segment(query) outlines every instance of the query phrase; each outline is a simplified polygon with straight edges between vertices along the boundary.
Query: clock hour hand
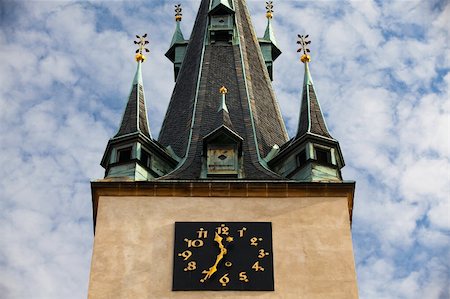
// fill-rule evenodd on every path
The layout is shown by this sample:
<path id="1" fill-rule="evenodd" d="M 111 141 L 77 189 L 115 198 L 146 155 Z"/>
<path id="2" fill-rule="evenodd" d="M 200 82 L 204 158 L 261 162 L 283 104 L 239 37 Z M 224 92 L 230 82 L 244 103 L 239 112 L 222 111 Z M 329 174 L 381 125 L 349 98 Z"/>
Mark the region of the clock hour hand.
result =
<path id="1" fill-rule="evenodd" d="M 218 243 L 220 249 L 220 253 L 217 255 L 215 263 L 208 269 L 210 270 L 206 270 L 202 273 L 206 274 L 205 277 L 200 281 L 202 282 L 206 281 L 209 278 L 217 271 L 217 266 L 227 253 L 227 249 L 225 247 L 222 242 L 224 240 L 223 239 L 216 231 L 214 241 Z"/>

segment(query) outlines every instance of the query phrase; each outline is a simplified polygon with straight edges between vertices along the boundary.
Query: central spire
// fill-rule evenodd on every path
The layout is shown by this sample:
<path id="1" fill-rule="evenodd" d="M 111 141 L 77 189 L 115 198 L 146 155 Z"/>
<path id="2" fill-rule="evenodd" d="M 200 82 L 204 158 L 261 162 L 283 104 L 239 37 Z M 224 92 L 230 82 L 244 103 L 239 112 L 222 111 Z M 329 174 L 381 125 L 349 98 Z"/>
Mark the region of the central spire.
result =
<path id="1" fill-rule="evenodd" d="M 245 0 L 202 0 L 192 32 L 159 137 L 159 143 L 172 149 L 178 157 L 184 157 L 177 170 L 165 177 L 169 179 L 184 179 L 202 176 L 203 162 L 203 138 L 215 129 L 217 110 L 217 86 L 225 85 L 228 91 L 226 95 L 226 106 L 236 134 L 242 138 L 243 159 L 239 171 L 239 177 L 250 179 L 275 179 L 280 177 L 268 169 L 264 159 L 275 145 L 284 145 L 288 138 L 275 95 L 272 89 L 270 75 L 251 21 Z"/>

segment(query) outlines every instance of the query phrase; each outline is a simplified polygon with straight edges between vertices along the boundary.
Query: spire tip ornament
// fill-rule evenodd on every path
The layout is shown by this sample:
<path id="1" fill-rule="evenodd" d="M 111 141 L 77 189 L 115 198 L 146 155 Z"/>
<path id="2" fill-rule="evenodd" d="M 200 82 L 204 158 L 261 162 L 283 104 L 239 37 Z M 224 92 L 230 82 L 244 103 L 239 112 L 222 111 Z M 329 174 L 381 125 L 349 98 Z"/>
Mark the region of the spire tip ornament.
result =
<path id="1" fill-rule="evenodd" d="M 136 53 L 135 58 L 137 62 L 144 62 L 146 58 L 144 54 L 143 53 L 144 51 L 148 53 L 149 51 L 150 53 L 149 49 L 146 48 L 146 45 L 150 42 L 146 40 L 147 34 L 145 33 L 142 37 L 138 35 L 136 35 L 136 37 L 138 40 L 139 41 L 134 41 L 134 44 L 138 45 L 139 48 L 137 49 L 135 53 Z"/>
<path id="2" fill-rule="evenodd" d="M 181 4 L 177 4 L 176 6 L 175 4 L 175 18 L 176 22 L 180 22 L 182 19 L 182 9 Z"/>
<path id="3" fill-rule="evenodd" d="M 227 88 L 224 86 L 222 86 L 219 90 L 220 93 L 223 94 L 227 94 L 228 92 Z"/>
<path id="4" fill-rule="evenodd" d="M 267 1 L 266 4 L 266 15 L 267 19 L 272 19 L 273 17 L 273 11 L 274 13 L 273 6 L 273 1 Z"/>
<path id="5" fill-rule="evenodd" d="M 306 36 L 300 35 L 298 35 L 299 40 L 297 42 L 301 47 L 296 51 L 300 53 L 303 51 L 304 54 L 302 55 L 300 60 L 304 63 L 310 62 L 311 60 L 311 58 L 309 54 L 310 52 L 309 46 L 308 45 L 312 42 L 307 40 L 309 36 L 310 35 L 304 35 Z"/>

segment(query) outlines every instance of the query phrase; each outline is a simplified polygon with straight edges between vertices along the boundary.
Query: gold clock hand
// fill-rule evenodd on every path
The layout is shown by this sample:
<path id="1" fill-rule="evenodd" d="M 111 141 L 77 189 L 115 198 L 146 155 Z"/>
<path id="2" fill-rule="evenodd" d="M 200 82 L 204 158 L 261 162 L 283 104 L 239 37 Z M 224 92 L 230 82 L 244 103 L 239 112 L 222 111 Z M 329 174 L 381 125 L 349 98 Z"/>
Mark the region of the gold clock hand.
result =
<path id="1" fill-rule="evenodd" d="M 222 242 L 223 238 L 219 235 L 218 235 L 216 231 L 214 241 L 218 243 L 220 249 L 220 253 L 217 255 L 215 263 L 209 269 L 209 271 L 205 271 L 205 277 L 200 281 L 202 282 L 206 281 L 209 278 L 217 271 L 217 266 L 227 253 L 227 249 L 225 247 Z"/>

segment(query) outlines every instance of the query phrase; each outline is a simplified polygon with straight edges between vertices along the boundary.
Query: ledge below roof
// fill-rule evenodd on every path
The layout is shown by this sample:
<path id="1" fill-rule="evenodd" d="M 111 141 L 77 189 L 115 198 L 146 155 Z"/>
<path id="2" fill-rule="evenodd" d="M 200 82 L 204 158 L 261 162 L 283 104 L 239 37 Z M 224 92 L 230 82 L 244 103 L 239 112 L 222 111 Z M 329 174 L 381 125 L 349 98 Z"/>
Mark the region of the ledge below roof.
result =
<path id="1" fill-rule="evenodd" d="M 96 221 L 99 196 L 115 196 L 119 197 L 128 196 L 146 196 L 153 197 L 157 196 L 168 197 L 240 197 L 246 198 L 255 197 L 275 198 L 296 197 L 347 197 L 350 223 L 352 223 L 353 202 L 354 198 L 355 185 L 355 181 L 333 182 L 307 182 L 283 181 L 263 181 L 229 180 L 183 180 L 163 181 L 121 182 L 105 180 L 100 180 L 91 182 L 94 228 L 94 234 Z"/>

